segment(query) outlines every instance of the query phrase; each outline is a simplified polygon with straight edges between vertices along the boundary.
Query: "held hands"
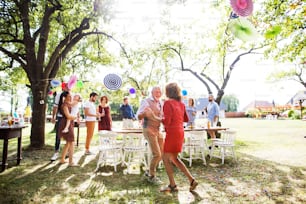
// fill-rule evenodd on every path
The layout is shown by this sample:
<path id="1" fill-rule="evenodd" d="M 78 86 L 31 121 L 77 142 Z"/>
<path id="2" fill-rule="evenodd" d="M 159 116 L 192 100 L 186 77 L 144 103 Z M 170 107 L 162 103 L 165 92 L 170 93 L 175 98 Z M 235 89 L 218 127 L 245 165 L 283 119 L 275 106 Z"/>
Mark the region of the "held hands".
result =
<path id="1" fill-rule="evenodd" d="M 146 108 L 144 114 L 144 116 L 150 119 L 160 121 L 162 120 L 162 118 L 155 115 L 151 108 Z"/>

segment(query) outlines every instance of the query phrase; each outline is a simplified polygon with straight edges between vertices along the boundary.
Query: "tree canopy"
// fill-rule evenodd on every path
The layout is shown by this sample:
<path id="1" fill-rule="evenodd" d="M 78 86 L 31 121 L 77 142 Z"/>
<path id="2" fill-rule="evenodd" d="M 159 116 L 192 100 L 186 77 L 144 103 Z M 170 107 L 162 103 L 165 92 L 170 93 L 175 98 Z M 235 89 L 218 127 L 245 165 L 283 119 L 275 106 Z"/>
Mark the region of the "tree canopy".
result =
<path id="1" fill-rule="evenodd" d="M 50 81 L 56 77 L 65 60 L 79 42 L 89 36 L 96 35 L 101 35 L 105 39 L 110 38 L 116 40 L 110 35 L 97 29 L 97 13 L 95 9 L 97 5 L 93 5 L 92 1 L 88 0 L 80 1 L 67 0 L 27 1 L 29 0 L 13 1 L 1 0 L 0 21 L 1 25 L 0 32 L 0 46 L 2 70 L 22 68 L 26 75 L 28 80 L 28 85 L 33 95 L 32 130 L 31 128 L 31 146 L 36 147 L 41 147 L 44 145 L 45 123 L 45 114 L 47 97 L 48 90 L 50 86 Z M 88 46 L 88 41 L 84 48 L 87 52 Z"/>

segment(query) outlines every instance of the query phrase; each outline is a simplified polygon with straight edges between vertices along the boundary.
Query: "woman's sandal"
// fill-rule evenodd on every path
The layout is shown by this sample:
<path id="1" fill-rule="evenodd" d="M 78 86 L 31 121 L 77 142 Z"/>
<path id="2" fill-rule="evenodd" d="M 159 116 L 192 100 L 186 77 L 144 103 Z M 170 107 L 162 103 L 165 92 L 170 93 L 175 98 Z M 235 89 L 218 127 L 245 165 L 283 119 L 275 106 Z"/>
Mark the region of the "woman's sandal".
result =
<path id="1" fill-rule="evenodd" d="M 172 186 L 169 184 L 169 185 L 161 189 L 160 188 L 160 192 L 169 192 L 173 193 L 174 192 L 178 192 L 178 189 L 176 185 Z"/>
<path id="2" fill-rule="evenodd" d="M 188 190 L 192 191 L 195 190 L 198 184 L 198 182 L 193 179 L 190 184 L 190 189 Z"/>

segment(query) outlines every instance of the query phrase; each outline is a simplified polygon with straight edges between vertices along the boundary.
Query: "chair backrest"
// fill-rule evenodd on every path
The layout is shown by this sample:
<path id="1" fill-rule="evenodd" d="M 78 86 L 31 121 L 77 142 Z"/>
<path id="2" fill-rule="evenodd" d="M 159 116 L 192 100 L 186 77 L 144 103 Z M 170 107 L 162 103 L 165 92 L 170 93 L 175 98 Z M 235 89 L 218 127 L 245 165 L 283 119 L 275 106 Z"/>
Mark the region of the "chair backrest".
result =
<path id="1" fill-rule="evenodd" d="M 204 135 L 203 132 L 198 132 L 194 131 L 196 132 L 185 132 L 184 136 L 185 138 L 185 143 L 184 143 L 185 145 L 200 146 L 204 145 L 205 144 L 203 143 L 207 141 L 207 137 L 205 133 Z"/>
<path id="2" fill-rule="evenodd" d="M 117 141 L 116 141 L 118 134 L 114 132 L 110 131 L 103 130 L 98 132 L 99 138 L 99 145 L 102 146 L 113 146 L 117 145 Z"/>
<path id="3" fill-rule="evenodd" d="M 222 130 L 221 137 L 224 144 L 234 145 L 234 143 L 237 131 L 232 129 L 228 129 L 223 131 Z"/>
<path id="4" fill-rule="evenodd" d="M 126 147 L 141 147 L 145 146 L 145 142 L 144 137 L 142 134 L 127 134 L 123 136 L 123 146 Z"/>

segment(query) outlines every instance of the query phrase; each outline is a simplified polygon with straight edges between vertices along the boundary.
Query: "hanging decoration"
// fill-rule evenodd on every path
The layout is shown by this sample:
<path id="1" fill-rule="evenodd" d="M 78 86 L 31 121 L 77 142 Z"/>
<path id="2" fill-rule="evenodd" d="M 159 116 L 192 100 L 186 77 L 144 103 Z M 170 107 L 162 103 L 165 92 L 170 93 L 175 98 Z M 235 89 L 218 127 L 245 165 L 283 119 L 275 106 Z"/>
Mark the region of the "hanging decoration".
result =
<path id="1" fill-rule="evenodd" d="M 235 19 L 240 17 L 235 13 L 232 11 L 230 14 L 230 19 Z"/>
<path id="2" fill-rule="evenodd" d="M 182 94 L 183 96 L 187 96 L 187 91 L 186 90 L 182 90 Z"/>
<path id="3" fill-rule="evenodd" d="M 230 3 L 232 8 L 237 15 L 244 17 L 251 15 L 253 11 L 253 4 L 252 0 L 230 0 Z"/>
<path id="4" fill-rule="evenodd" d="M 270 29 L 266 31 L 265 36 L 266 39 L 271 39 L 276 37 L 281 31 L 281 26 L 277 25 L 275 26 L 274 26 Z"/>
<path id="5" fill-rule="evenodd" d="M 71 89 L 76 85 L 77 81 L 77 76 L 76 75 L 72 75 L 69 80 L 68 83 L 68 88 Z"/>
<path id="6" fill-rule="evenodd" d="M 80 80 L 78 80 L 76 84 L 77 88 L 82 88 L 83 86 L 83 82 Z"/>
<path id="7" fill-rule="evenodd" d="M 258 35 L 256 30 L 255 29 L 255 28 L 251 22 L 243 18 L 236 18 L 238 19 L 233 19 L 229 22 L 228 26 L 229 30 L 233 33 L 233 35 L 243 41 L 250 41 L 255 39 Z"/>
<path id="8" fill-rule="evenodd" d="M 129 93 L 131 94 L 135 94 L 136 92 L 135 87 L 134 89 L 133 87 L 129 89 Z"/>
<path id="9" fill-rule="evenodd" d="M 56 87 L 57 87 L 62 84 L 61 83 L 59 80 L 55 79 L 53 79 L 52 81 L 51 79 L 50 85 L 55 88 Z"/>
<path id="10" fill-rule="evenodd" d="M 68 85 L 67 83 L 63 82 L 62 81 L 61 86 L 62 90 L 66 89 Z"/>
<path id="11" fill-rule="evenodd" d="M 121 77 L 116 74 L 109 74 L 104 77 L 104 84 L 108 89 L 113 90 L 117 90 L 121 87 L 122 83 Z"/>

